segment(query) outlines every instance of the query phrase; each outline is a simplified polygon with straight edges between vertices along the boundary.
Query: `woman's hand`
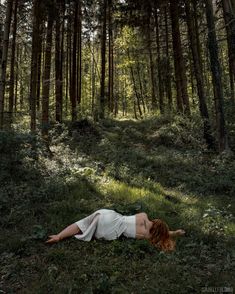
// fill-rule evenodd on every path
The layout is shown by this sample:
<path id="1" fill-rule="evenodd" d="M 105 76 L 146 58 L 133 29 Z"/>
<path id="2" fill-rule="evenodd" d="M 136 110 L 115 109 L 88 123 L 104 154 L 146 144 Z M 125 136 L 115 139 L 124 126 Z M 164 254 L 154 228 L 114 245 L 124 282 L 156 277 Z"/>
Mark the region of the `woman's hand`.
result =
<path id="1" fill-rule="evenodd" d="M 59 242 L 60 240 L 60 239 L 59 235 L 53 235 L 49 236 L 49 238 L 45 243 L 49 244 L 53 244 Z"/>
<path id="2" fill-rule="evenodd" d="M 59 233 L 57 235 L 53 235 L 49 236 L 49 238 L 45 243 L 49 244 L 53 244 L 59 242 L 59 241 L 64 239 L 75 235 L 78 234 L 82 233 L 80 229 L 75 222 L 67 227 Z"/>
<path id="3" fill-rule="evenodd" d="M 176 236 L 181 236 L 185 235 L 185 231 L 181 229 L 177 230 L 176 231 Z"/>

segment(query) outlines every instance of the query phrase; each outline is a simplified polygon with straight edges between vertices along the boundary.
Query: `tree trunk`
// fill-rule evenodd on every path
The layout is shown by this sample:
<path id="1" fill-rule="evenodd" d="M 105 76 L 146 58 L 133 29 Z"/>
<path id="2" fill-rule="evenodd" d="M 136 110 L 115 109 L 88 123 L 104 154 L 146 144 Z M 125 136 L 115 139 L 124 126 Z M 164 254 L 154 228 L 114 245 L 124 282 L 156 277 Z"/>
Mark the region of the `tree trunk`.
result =
<path id="1" fill-rule="evenodd" d="M 68 97 L 72 102 L 71 95 L 72 83 L 71 79 L 72 75 L 72 17 L 71 8 L 71 4 L 70 2 L 68 9 L 67 28 L 67 66 L 66 71 L 67 69 L 66 80 L 67 78 L 66 85 L 66 96 L 65 107 L 66 117 L 68 113 Z"/>
<path id="2" fill-rule="evenodd" d="M 39 112 L 40 108 L 40 103 L 41 85 L 41 80 L 42 56 L 43 46 L 42 42 L 43 30 L 43 24 L 40 24 L 39 35 L 39 41 L 38 39 L 39 45 L 38 59 L 37 64 L 37 90 L 36 99 L 37 109 Z"/>
<path id="3" fill-rule="evenodd" d="M 133 87 L 135 95 L 134 103 L 135 109 L 137 104 L 137 106 L 139 111 L 139 113 L 142 118 L 142 111 L 141 111 L 139 95 L 137 89 L 134 73 L 133 66 L 131 65 L 131 61 L 130 56 L 129 49 L 127 49 L 128 57 L 130 65 L 129 67 L 132 81 L 133 85 Z M 135 117 L 137 117 L 137 115 L 135 112 Z"/>
<path id="4" fill-rule="evenodd" d="M 62 118 L 62 98 L 60 94 L 60 84 L 62 81 L 60 80 L 61 60 L 60 61 L 61 55 L 61 6 L 61 2 L 62 1 L 58 0 L 56 2 L 56 6 L 57 12 L 56 10 L 55 35 L 55 85 L 56 113 L 55 117 L 56 121 L 61 122 Z"/>
<path id="5" fill-rule="evenodd" d="M 116 85 L 115 90 L 116 88 L 114 99 L 114 116 L 116 117 L 118 115 L 119 109 L 119 101 L 121 88 L 120 90 L 119 72 L 119 68 L 118 70 L 117 67 L 118 61 L 117 58 L 114 64 L 114 70 Z"/>
<path id="6" fill-rule="evenodd" d="M 140 64 L 138 61 L 137 66 L 137 72 L 139 84 L 140 92 L 140 97 L 142 102 L 143 108 L 144 113 L 146 113 L 145 102 L 143 96 L 144 98 L 143 89 L 142 82 L 140 72 Z"/>
<path id="7" fill-rule="evenodd" d="M 6 78 L 7 60 L 8 55 L 9 39 L 11 21 L 12 17 L 13 1 L 14 0 L 8 0 L 7 3 L 6 16 L 4 28 L 3 45 L 2 53 L 2 57 L 0 69 L 0 128 L 4 127 L 3 126 L 4 103 L 5 91 Z"/>
<path id="8" fill-rule="evenodd" d="M 102 120 L 104 118 L 105 114 L 105 76 L 106 58 L 106 26 L 107 12 L 106 14 L 107 6 L 107 0 L 104 0 L 103 5 L 103 23 L 101 39 L 101 73 L 100 92 L 100 99 L 99 116 Z"/>
<path id="9" fill-rule="evenodd" d="M 66 55 L 66 59 L 65 76 L 65 115 L 67 118 L 68 108 L 68 98 L 69 82 L 69 55 L 68 38 L 68 32 L 67 35 L 67 40 Z"/>
<path id="10" fill-rule="evenodd" d="M 96 87 L 96 70 L 95 55 L 93 54 L 91 54 L 92 61 L 91 62 L 92 66 L 91 67 L 91 80 L 92 78 L 91 85 L 91 89 L 92 111 L 92 115 L 94 115 L 95 107 L 95 103 Z M 92 51 L 93 53 L 95 49 L 95 45 L 93 40 L 92 46 L 93 46 Z"/>
<path id="11" fill-rule="evenodd" d="M 138 120 L 136 108 L 136 99 L 133 100 L 134 112 L 134 117 L 137 121 Z"/>
<path id="12" fill-rule="evenodd" d="M 74 22 L 73 41 L 72 60 L 71 80 L 70 87 L 71 110 L 72 121 L 75 121 L 77 118 L 77 112 L 76 108 L 77 104 L 77 55 L 76 57 L 77 49 L 77 44 L 78 24 L 78 4 L 77 0 L 74 0 Z"/>
<path id="13" fill-rule="evenodd" d="M 174 55 L 175 73 L 177 92 L 177 103 L 178 111 L 182 111 L 188 114 L 190 114 L 189 98 L 188 96 L 187 89 L 187 85 L 186 70 L 184 61 L 183 56 L 179 24 L 179 17 L 178 4 L 175 0 L 171 0 L 170 3 L 170 8 L 172 23 L 172 33 L 173 47 Z"/>
<path id="14" fill-rule="evenodd" d="M 155 15 L 155 21 L 156 35 L 157 53 L 157 57 L 158 75 L 159 93 L 159 106 L 161 114 L 165 113 L 164 112 L 164 92 L 162 74 L 162 67 L 160 47 L 160 42 L 159 23 L 159 18 L 158 11 L 156 8 Z"/>
<path id="15" fill-rule="evenodd" d="M 52 16 L 50 11 L 49 11 L 47 27 L 46 39 L 45 56 L 45 62 L 43 78 L 42 99 L 42 123 L 41 128 L 43 138 L 47 141 L 48 140 L 49 120 L 49 104 L 50 84 L 51 63 L 52 43 L 53 24 L 54 20 L 53 15 Z"/>
<path id="16" fill-rule="evenodd" d="M 172 97 L 171 80 L 171 73 L 170 62 L 169 45 L 168 27 L 168 18 L 167 9 L 165 6 L 164 10 L 165 26 L 165 35 L 166 53 L 166 63 L 165 61 L 166 67 L 166 82 L 165 84 L 167 96 L 168 101 L 168 105 L 169 109 L 172 109 Z"/>
<path id="17" fill-rule="evenodd" d="M 198 32 L 195 25 L 194 20 L 196 17 L 196 12 L 194 9 L 194 15 L 193 15 L 191 7 L 191 5 L 187 0 L 185 1 L 186 17 L 188 28 L 188 33 L 190 40 L 190 46 L 192 53 L 194 70 L 197 83 L 197 88 L 199 100 L 199 108 L 201 116 L 203 121 L 204 133 L 204 137 L 207 144 L 208 148 L 214 148 L 215 143 L 211 133 L 211 127 L 209 119 L 208 109 L 207 108 L 205 91 L 203 77 L 203 71 L 201 65 L 202 64 L 200 51 L 198 51 L 198 47 L 199 49 L 201 45 L 196 43 L 200 40 L 197 36 Z"/>
<path id="18" fill-rule="evenodd" d="M 154 68 L 154 64 L 152 50 L 151 30 L 150 19 L 150 15 L 149 17 L 149 21 L 147 30 L 147 44 L 149 53 L 149 57 L 151 81 L 151 86 L 152 96 L 151 103 L 152 111 L 155 112 L 158 106 L 157 103 L 155 79 Z"/>
<path id="19" fill-rule="evenodd" d="M 31 66 L 31 70 L 30 87 L 30 91 L 29 100 L 30 106 L 31 126 L 31 130 L 33 133 L 36 129 L 36 108 L 37 92 L 37 88 L 38 66 L 38 56 L 40 49 L 40 17 L 40 11 L 41 9 L 40 0 L 34 0 L 33 5 L 33 24 L 32 41 L 32 45 Z"/>
<path id="20" fill-rule="evenodd" d="M 61 42 L 60 59 L 60 85 L 59 89 L 61 100 L 60 109 L 61 121 L 62 123 L 63 117 L 63 104 L 64 86 L 64 73 L 65 69 L 64 54 L 64 46 L 65 28 L 65 2 L 66 1 L 62 0 L 61 8 L 62 12 L 62 20 L 61 37 Z"/>
<path id="21" fill-rule="evenodd" d="M 112 16 L 113 10 L 112 12 L 113 7 L 113 3 L 112 0 L 109 0 L 108 5 L 108 9 L 109 27 L 109 88 L 108 92 L 109 102 L 109 109 L 111 113 L 112 113 L 114 109 L 113 92 L 113 66 L 114 68 L 113 59 L 113 23 Z"/>
<path id="22" fill-rule="evenodd" d="M 78 54 L 77 67 L 77 101 L 79 105 L 81 103 L 82 87 L 82 6 L 81 8 L 82 3 L 81 0 L 79 0 L 78 7 L 78 51 L 77 56 Z"/>
<path id="23" fill-rule="evenodd" d="M 231 97 L 234 104 L 235 101 L 234 85 L 235 73 L 235 10 L 232 5 L 231 0 L 222 0 L 223 12 L 225 21 L 227 36 L 228 51 L 229 67 L 230 79 Z"/>
<path id="24" fill-rule="evenodd" d="M 194 96 L 195 92 L 194 81 L 194 70 L 193 66 L 192 57 L 190 53 L 190 48 L 192 52 L 192 50 L 190 47 L 188 51 L 189 68 L 190 79 L 191 87 L 191 93 L 192 101 L 193 105 L 195 105 L 195 101 Z M 190 35 L 188 38 L 190 39 Z"/>
<path id="25" fill-rule="evenodd" d="M 15 77 L 15 60 L 16 42 L 17 23 L 18 1 L 19 0 L 15 0 L 14 7 L 14 12 L 13 27 L 12 31 L 13 39 L 12 37 L 11 56 L 11 61 L 10 80 L 9 99 L 9 115 L 10 123 L 14 122 L 13 121 L 13 115 L 14 99 L 14 95 Z"/>
<path id="26" fill-rule="evenodd" d="M 14 109 L 15 114 L 16 114 L 18 107 L 17 109 L 18 99 L 18 89 L 19 73 L 19 53 L 20 49 L 19 48 L 19 44 L 17 44 L 16 53 L 16 69 L 15 84 L 15 94 Z"/>
<path id="27" fill-rule="evenodd" d="M 215 29 L 214 16 L 213 11 L 212 0 L 205 0 L 206 8 L 206 15 L 208 31 L 208 47 L 210 55 L 210 64 L 211 68 L 213 85 L 214 89 L 214 94 L 215 108 L 216 118 L 218 133 L 219 152 L 221 152 L 228 148 L 228 144 L 226 128 L 225 124 L 224 111 L 223 100 L 224 102 L 224 97 L 221 78 L 221 70 L 218 53 L 218 47 L 216 34 Z"/>
<path id="28" fill-rule="evenodd" d="M 127 112 L 127 108 L 126 110 L 127 107 L 126 94 L 126 80 L 125 78 L 123 83 L 122 90 L 122 114 L 124 117 Z M 124 75 L 126 74 L 125 70 L 122 70 L 121 74 Z"/>
<path id="29" fill-rule="evenodd" d="M 64 20 L 63 13 L 62 0 L 57 0 L 57 8 L 55 30 L 56 28 L 55 41 L 55 84 L 56 106 L 56 121 L 60 122 L 61 124 L 62 120 L 62 106 L 63 108 L 62 101 L 62 94 L 63 74 L 62 76 L 63 68 L 63 61 L 62 63 L 63 55 L 63 46 L 62 48 L 63 42 L 63 33 L 62 29 Z"/>
<path id="30" fill-rule="evenodd" d="M 24 90 L 23 84 L 23 80 L 22 77 L 19 81 L 20 85 L 20 91 L 19 89 L 20 99 L 20 111 L 24 110 L 23 109 L 24 103 L 24 93 L 23 88 Z M 23 56 L 23 49 L 20 50 L 19 59 L 19 64 L 22 64 Z M 22 71 L 20 71 L 21 73 L 22 76 Z"/>

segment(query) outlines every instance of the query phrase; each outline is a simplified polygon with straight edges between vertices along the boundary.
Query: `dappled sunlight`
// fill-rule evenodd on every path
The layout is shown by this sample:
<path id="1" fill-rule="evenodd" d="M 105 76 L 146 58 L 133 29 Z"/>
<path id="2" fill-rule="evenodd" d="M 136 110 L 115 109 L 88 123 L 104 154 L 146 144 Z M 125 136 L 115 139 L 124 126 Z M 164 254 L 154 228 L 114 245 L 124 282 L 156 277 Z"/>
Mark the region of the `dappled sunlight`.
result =
<path id="1" fill-rule="evenodd" d="M 23 159 L 22 170 L 33 177 L 28 177 L 27 183 L 21 183 L 21 179 L 10 189 L 1 190 L 11 207 L 1 216 L 3 226 L 0 249 L 6 254 L 0 256 L 1 265 L 10 260 L 15 267 L 7 267 L 9 272 L 24 273 L 24 268 L 29 268 L 35 276 L 40 275 L 40 284 L 24 275 L 23 283 L 30 282 L 33 289 L 45 289 L 49 283 L 63 285 L 64 279 L 69 279 L 69 272 L 76 273 L 73 277 L 73 283 L 80 289 L 96 276 L 98 285 L 116 285 L 124 276 L 128 276 L 130 281 L 135 280 L 140 271 L 144 277 L 146 285 L 151 281 L 151 285 L 155 285 L 156 276 L 158 276 L 157 286 L 167 283 L 174 285 L 182 277 L 194 287 L 206 282 L 210 271 L 210 278 L 215 284 L 223 269 L 225 281 L 233 265 L 233 250 L 235 229 L 234 222 L 234 200 L 231 196 L 232 187 L 227 195 L 218 195 L 209 190 L 215 180 L 214 178 L 222 161 L 215 157 L 210 157 L 197 150 L 180 150 L 162 145 L 150 146 L 144 139 L 148 134 L 149 125 L 154 122 L 132 122 L 134 126 L 128 129 L 127 122 L 110 121 L 93 127 L 99 130 L 101 139 L 96 146 L 89 135 L 77 132 L 76 137 L 53 133 L 53 139 L 55 143 L 51 145 L 52 156 L 45 156 L 43 144 L 38 143 L 36 160 L 29 144 L 21 144 L 22 150 L 15 154 Z M 187 232 L 184 238 L 177 238 L 176 251 L 171 254 L 160 253 L 145 240 L 138 241 L 125 238 L 111 242 L 100 240 L 89 242 L 79 242 L 72 238 L 52 247 L 45 247 L 43 243 L 47 235 L 58 232 L 66 226 L 90 214 L 99 208 L 109 208 L 125 215 L 147 212 L 149 219 L 160 218 L 166 221 L 172 230 L 182 228 Z M 34 163 L 38 173 L 34 174 L 34 169 L 27 170 L 29 163 Z M 223 159 L 224 169 L 233 165 L 227 159 Z M 123 266 L 128 258 L 130 271 Z M 218 187 L 224 184 L 224 178 L 217 182 Z M 169 280 L 168 273 L 177 268 Z M 14 235 L 8 233 L 14 226 Z M 1 198 L 1 203 L 3 207 L 6 200 Z M 138 287 L 138 278 L 134 284 Z M 229 176 L 227 180 L 231 184 Z"/>
<path id="2" fill-rule="evenodd" d="M 108 198 L 110 194 L 110 196 L 123 203 L 127 202 L 127 203 L 135 201 L 139 199 L 141 199 L 147 196 L 150 197 L 156 196 L 156 199 L 159 198 L 160 192 L 161 191 L 158 185 L 157 189 L 159 189 L 159 194 L 153 193 L 147 189 L 143 187 L 144 188 L 139 188 L 133 187 L 123 182 L 119 182 L 114 180 L 109 180 L 103 187 L 102 185 L 102 190 L 106 198 Z"/>
<path id="3" fill-rule="evenodd" d="M 183 225 L 185 229 L 191 231 L 195 230 L 203 235 L 213 234 L 223 236 L 225 236 L 227 232 L 233 228 L 233 214 L 229 211 L 230 205 L 221 210 L 215 200 L 200 197 L 196 197 L 193 195 L 186 195 L 172 190 L 169 197 L 169 191 L 164 191 L 164 188 L 157 184 L 156 191 L 158 188 L 158 193 L 152 191 L 145 188 L 139 188 L 130 186 L 123 182 L 113 180 L 109 179 L 99 189 L 102 196 L 105 200 L 104 204 L 108 207 L 115 208 L 122 213 L 128 214 L 144 211 L 148 213 L 150 218 L 162 218 L 167 221 L 176 229 L 178 225 Z M 144 182 L 142 186 L 146 186 Z M 177 198 L 179 202 L 175 202 Z"/>
<path id="4" fill-rule="evenodd" d="M 123 0 L 34 0 L 30 1 L 0 0 L 0 294 L 12 293 L 37 294 L 51 293 L 62 294 L 189 294 L 207 292 L 233 292 L 235 288 L 235 103 L 235 0 L 178 1 L 170 0 L 143 1 Z"/>

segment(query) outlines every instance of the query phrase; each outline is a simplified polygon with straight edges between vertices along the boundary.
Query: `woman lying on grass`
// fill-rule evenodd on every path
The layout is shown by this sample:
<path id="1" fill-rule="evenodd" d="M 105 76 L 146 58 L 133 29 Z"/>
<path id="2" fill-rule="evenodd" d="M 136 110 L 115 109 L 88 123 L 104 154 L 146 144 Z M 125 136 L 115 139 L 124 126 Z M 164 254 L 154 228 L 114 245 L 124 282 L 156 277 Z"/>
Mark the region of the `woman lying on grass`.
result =
<path id="1" fill-rule="evenodd" d="M 49 238 L 45 243 L 51 244 L 56 243 L 63 239 L 73 236 L 80 240 L 90 241 L 93 237 L 97 239 L 113 240 L 118 238 L 123 234 L 126 238 L 146 239 L 157 248 L 164 251 L 172 251 L 175 247 L 175 243 L 172 237 L 184 235 L 185 231 L 181 229 L 174 231 L 170 231 L 167 224 L 163 220 L 159 219 L 149 220 L 146 213 L 140 213 L 130 216 L 124 216 L 112 210 L 106 209 L 100 209 L 87 217 L 76 222 L 67 227 L 58 234 L 49 236 Z"/>

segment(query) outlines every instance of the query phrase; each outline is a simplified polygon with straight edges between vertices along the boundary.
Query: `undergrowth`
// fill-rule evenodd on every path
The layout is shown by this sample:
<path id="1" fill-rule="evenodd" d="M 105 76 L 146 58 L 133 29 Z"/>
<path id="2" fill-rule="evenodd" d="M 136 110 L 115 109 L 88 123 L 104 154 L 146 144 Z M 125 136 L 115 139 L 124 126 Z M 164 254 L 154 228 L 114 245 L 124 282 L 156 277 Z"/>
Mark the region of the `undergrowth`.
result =
<path id="1" fill-rule="evenodd" d="M 0 132 L 0 226 L 0 293 L 175 293 L 201 293 L 204 287 L 234 287 L 235 275 L 234 271 L 235 261 L 234 241 L 235 229 L 234 218 L 235 166 L 233 153 L 220 155 L 206 150 L 197 119 L 192 120 L 165 116 L 142 121 L 120 120 L 106 120 L 95 124 L 86 120 L 73 124 L 55 125 L 51 133 L 50 154 L 39 136 L 30 134 L 18 128 L 12 131 Z M 91 242 L 80 242 L 72 238 L 52 246 L 46 246 L 44 242 L 48 234 L 56 233 L 67 225 L 91 213 L 98 208 L 110 208 L 127 215 L 133 214 L 143 211 L 147 212 L 150 218 L 163 218 L 172 229 L 185 228 L 186 236 L 177 240 L 176 251 L 171 254 L 166 254 L 158 251 L 147 242 L 123 238 L 113 241 L 95 240 Z"/>

